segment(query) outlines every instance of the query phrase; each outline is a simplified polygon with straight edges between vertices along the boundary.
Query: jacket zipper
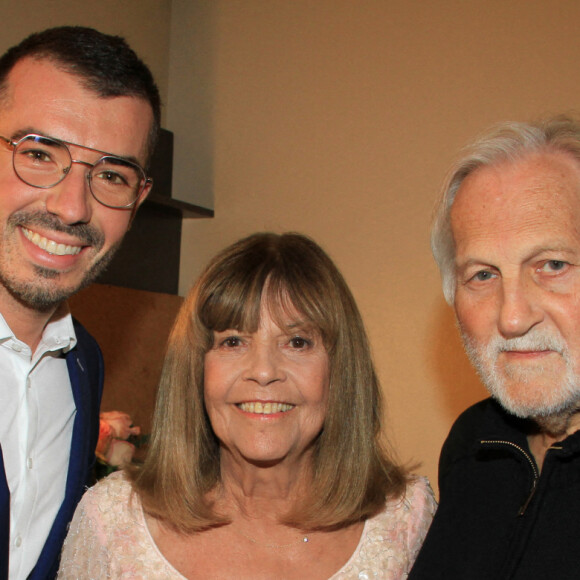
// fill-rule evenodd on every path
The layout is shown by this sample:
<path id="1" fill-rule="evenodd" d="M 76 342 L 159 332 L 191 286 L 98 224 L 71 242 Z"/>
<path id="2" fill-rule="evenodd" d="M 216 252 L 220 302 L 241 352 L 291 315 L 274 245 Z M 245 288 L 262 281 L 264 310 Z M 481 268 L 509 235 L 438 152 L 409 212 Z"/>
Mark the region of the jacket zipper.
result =
<path id="1" fill-rule="evenodd" d="M 481 440 L 480 443 L 492 445 L 494 444 L 505 445 L 517 450 L 525 457 L 533 472 L 533 480 L 530 492 L 518 512 L 518 517 L 522 517 L 525 513 L 535 494 L 539 478 L 539 473 L 534 460 L 522 447 L 510 441 L 498 440 Z"/>

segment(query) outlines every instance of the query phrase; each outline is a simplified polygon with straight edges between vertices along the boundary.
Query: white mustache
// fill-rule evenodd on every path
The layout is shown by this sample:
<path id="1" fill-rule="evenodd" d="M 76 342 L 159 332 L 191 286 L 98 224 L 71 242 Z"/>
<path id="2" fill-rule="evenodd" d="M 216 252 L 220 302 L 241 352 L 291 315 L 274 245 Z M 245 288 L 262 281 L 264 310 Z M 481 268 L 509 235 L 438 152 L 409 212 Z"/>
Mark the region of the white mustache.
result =
<path id="1" fill-rule="evenodd" d="M 532 330 L 526 335 L 507 339 L 500 336 L 494 336 L 485 347 L 485 351 L 489 354 L 496 355 L 502 352 L 519 351 L 553 351 L 563 355 L 567 352 L 566 344 L 561 337 L 550 332 Z"/>

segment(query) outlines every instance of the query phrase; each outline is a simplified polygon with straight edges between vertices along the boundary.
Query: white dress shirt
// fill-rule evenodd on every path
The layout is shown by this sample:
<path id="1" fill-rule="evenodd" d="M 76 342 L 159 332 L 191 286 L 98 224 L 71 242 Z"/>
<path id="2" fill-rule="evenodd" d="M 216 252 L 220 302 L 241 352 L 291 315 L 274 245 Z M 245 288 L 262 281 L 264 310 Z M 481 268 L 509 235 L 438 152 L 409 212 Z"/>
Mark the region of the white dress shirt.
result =
<path id="1" fill-rule="evenodd" d="M 16 338 L 0 314 L 0 438 L 8 486 L 10 490 L 10 580 L 25 579 L 34 568 L 64 497 L 74 417 L 76 412 L 64 353 L 74 347 L 76 339 L 70 314 L 66 308 L 64 316 L 60 310 L 46 326 L 36 352 L 32 353 L 30 348 Z"/>

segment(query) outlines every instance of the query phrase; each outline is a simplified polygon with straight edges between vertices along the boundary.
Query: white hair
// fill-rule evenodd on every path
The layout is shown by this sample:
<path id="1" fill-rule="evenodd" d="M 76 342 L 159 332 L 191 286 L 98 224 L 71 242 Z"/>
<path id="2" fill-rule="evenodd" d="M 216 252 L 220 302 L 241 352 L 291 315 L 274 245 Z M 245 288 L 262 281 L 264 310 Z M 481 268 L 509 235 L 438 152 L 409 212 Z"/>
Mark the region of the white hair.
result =
<path id="1" fill-rule="evenodd" d="M 457 193 L 464 179 L 481 167 L 493 166 L 506 161 L 513 162 L 533 153 L 542 151 L 563 152 L 572 155 L 580 164 L 580 122 L 568 116 L 561 115 L 533 123 L 507 122 L 494 126 L 471 144 L 464 148 L 460 157 L 451 168 L 445 181 L 435 209 L 431 237 L 431 248 L 441 274 L 444 295 L 447 302 L 453 304 L 455 296 L 456 279 L 455 274 L 455 245 L 451 229 L 450 214 Z"/>

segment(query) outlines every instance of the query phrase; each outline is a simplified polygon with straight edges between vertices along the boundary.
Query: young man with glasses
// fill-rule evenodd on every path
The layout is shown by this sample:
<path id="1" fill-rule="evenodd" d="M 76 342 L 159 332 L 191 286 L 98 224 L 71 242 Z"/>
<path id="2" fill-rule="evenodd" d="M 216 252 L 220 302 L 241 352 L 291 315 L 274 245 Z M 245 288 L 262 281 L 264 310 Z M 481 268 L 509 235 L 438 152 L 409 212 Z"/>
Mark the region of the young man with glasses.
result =
<path id="1" fill-rule="evenodd" d="M 150 71 L 122 39 L 79 27 L 60 27 L 32 35 L 0 57 L 0 578 L 55 578 L 59 555 L 68 524 L 90 476 L 98 432 L 98 417 L 103 375 L 102 360 L 97 344 L 70 315 L 65 299 L 92 281 L 106 267 L 120 244 L 136 210 L 152 187 L 145 171 L 158 131 L 160 116 L 159 94 Z"/>

